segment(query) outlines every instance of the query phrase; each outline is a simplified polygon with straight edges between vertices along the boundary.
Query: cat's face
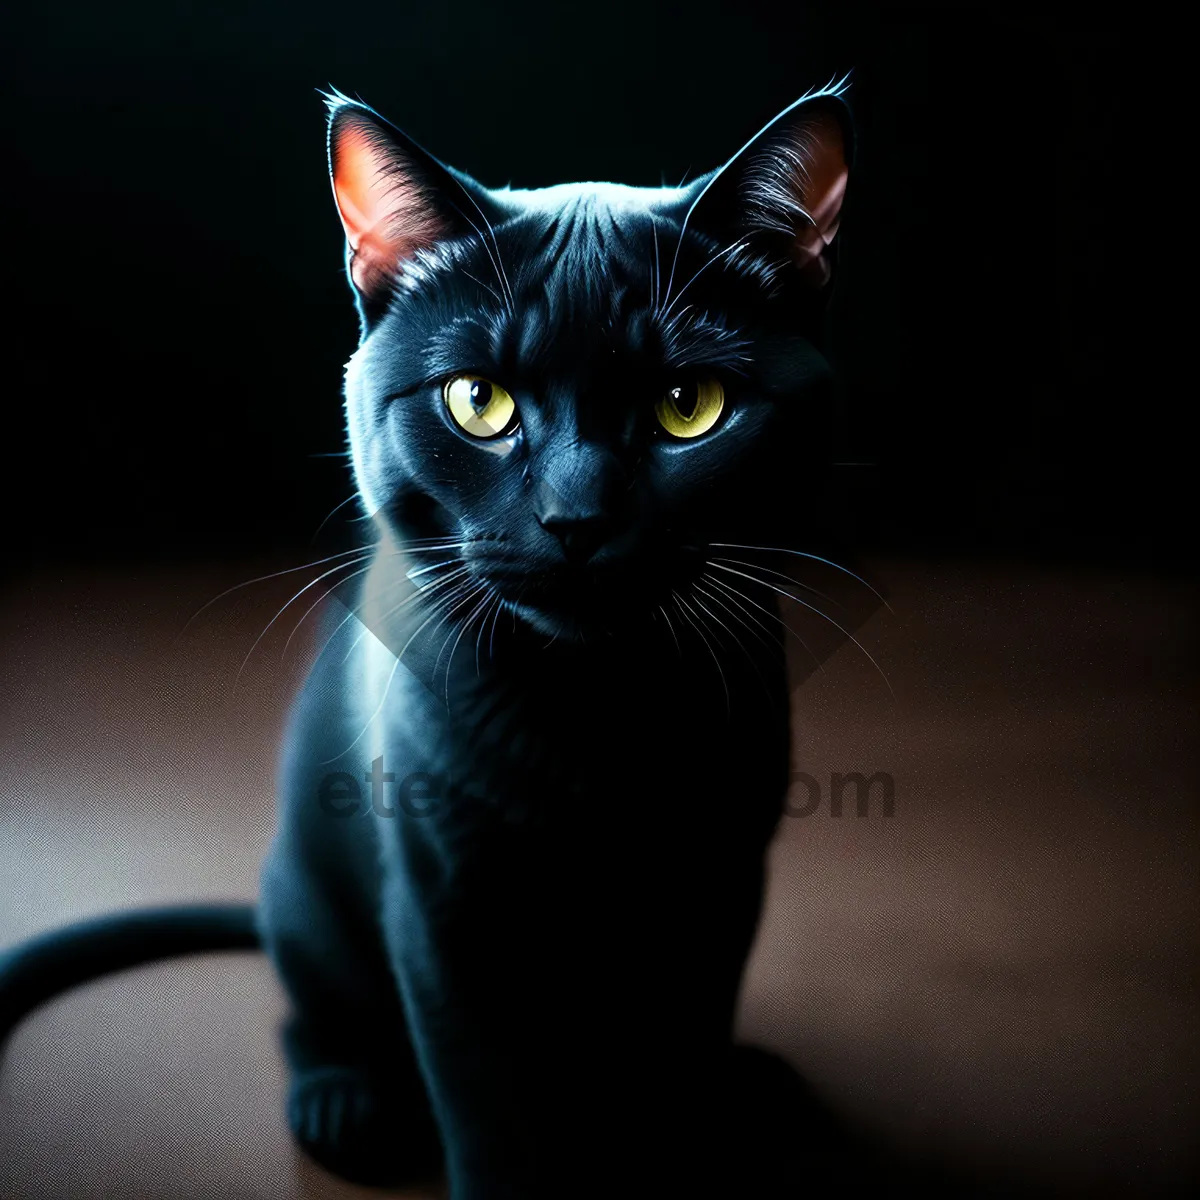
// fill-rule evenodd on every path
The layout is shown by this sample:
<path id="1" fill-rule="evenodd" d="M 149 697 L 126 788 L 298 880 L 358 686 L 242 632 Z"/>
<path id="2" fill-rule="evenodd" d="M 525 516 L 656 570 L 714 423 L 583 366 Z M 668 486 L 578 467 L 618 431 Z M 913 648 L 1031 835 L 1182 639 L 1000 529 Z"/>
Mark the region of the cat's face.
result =
<path id="1" fill-rule="evenodd" d="M 829 253 L 845 182 L 845 127 L 837 97 L 824 95 L 791 108 L 725 168 L 683 189 L 642 189 L 609 184 L 569 185 L 526 192 L 489 190 L 441 166 L 369 110 L 340 98 L 331 102 L 331 166 L 364 335 L 347 371 L 347 413 L 352 455 L 363 501 L 394 540 L 443 539 L 458 577 L 510 602 L 519 616 L 543 632 L 584 632 L 646 618 L 699 575 L 712 542 L 745 542 L 778 525 L 789 495 L 791 524 L 803 524 L 804 484 L 824 463 L 828 370 L 811 339 L 832 266 Z"/>

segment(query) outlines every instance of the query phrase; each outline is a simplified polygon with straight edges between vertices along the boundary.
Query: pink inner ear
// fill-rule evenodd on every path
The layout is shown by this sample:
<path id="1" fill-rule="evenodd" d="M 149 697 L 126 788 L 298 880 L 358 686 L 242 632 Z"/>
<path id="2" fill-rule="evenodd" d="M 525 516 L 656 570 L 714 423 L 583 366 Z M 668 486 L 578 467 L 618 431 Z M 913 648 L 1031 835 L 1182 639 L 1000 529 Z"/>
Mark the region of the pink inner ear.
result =
<path id="1" fill-rule="evenodd" d="M 821 114 L 798 123 L 757 159 L 747 176 L 745 196 L 752 226 L 791 235 L 790 256 L 803 281 L 820 288 L 829 278 L 832 270 L 824 252 L 836 234 L 848 177 L 843 134 L 839 122 L 830 114 Z"/>
<path id="2" fill-rule="evenodd" d="M 369 294 L 386 286 L 404 261 L 446 235 L 447 229 L 434 211 L 427 196 L 399 151 L 384 145 L 362 127 L 347 121 L 336 135 L 334 150 L 333 187 L 338 210 L 352 254 L 351 274 L 356 287 Z"/>
<path id="3" fill-rule="evenodd" d="M 806 169 L 795 177 L 800 205 L 812 220 L 813 225 L 801 224 L 796 230 L 796 240 L 792 250 L 792 257 L 804 280 L 819 287 L 828 281 L 832 270 L 823 253 L 836 234 L 848 176 L 842 131 L 837 121 L 831 117 L 823 117 L 803 127 L 799 149 Z"/>

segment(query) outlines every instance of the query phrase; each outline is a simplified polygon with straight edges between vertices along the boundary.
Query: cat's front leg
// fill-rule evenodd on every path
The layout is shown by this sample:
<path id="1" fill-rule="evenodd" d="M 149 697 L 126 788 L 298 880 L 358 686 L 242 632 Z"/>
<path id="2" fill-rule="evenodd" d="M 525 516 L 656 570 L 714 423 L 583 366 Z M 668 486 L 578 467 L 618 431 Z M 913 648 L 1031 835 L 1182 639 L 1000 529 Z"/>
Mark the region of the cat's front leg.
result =
<path id="1" fill-rule="evenodd" d="M 440 1131 L 453 1200 L 607 1195 L 611 1181 L 629 1177 L 625 1164 L 646 1160 L 645 1140 L 652 1128 L 643 1115 L 652 1091 L 661 1094 L 661 1112 L 673 1121 L 674 1109 L 663 1085 L 648 1074 L 645 1031 L 636 1044 L 627 1035 L 644 1000 L 644 989 L 626 960 L 629 944 L 613 911 L 614 864 L 607 856 L 581 850 L 577 840 L 504 819 L 464 801 L 433 817 L 398 824 L 387 865 L 383 919 L 409 1027 Z"/>
<path id="2" fill-rule="evenodd" d="M 390 874 L 384 892 L 384 927 L 411 1034 L 442 1137 L 452 1200 L 529 1199 L 554 1192 L 540 1177 L 536 1104 L 531 1104 L 529 1066 L 521 1051 L 528 1048 L 528 1024 L 521 1003 L 532 1004 L 530 972 L 522 969 L 521 956 L 504 935 L 503 927 L 515 914 L 511 898 L 498 891 L 486 896 L 482 878 L 470 880 L 472 865 L 453 861 L 454 850 L 422 846 Z"/>
<path id="3" fill-rule="evenodd" d="M 728 1178 L 731 1143 L 722 1113 L 729 1099 L 730 1026 L 736 981 L 757 910 L 755 877 L 737 907 L 708 892 L 663 883 L 660 854 L 621 852 L 636 830 L 604 846 L 502 823 L 490 826 L 462 811 L 400 828 L 385 890 L 384 924 L 410 1030 L 442 1137 L 453 1200 L 605 1196 L 639 1187 L 644 1195 L 696 1194 L 716 1178 Z"/>

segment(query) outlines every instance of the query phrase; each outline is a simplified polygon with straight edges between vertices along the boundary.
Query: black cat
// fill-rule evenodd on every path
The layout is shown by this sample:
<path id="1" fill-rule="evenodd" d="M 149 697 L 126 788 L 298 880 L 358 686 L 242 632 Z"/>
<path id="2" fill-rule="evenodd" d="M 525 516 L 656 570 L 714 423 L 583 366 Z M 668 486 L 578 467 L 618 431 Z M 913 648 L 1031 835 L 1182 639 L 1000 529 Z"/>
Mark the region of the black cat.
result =
<path id="1" fill-rule="evenodd" d="M 257 912 L 154 914 L 58 935 L 10 955 L 0 983 L 5 1023 L 67 981 L 160 952 L 263 940 L 291 996 L 289 1124 L 301 1145 L 335 1172 L 364 1182 L 399 1183 L 445 1164 L 454 1200 L 612 1195 L 789 1195 L 806 1181 L 800 1085 L 779 1062 L 732 1044 L 736 995 L 763 899 L 765 850 L 780 816 L 790 765 L 783 635 L 770 574 L 750 548 L 800 546 L 809 519 L 803 503 L 827 464 L 830 372 L 818 349 L 853 138 L 840 84 L 808 95 L 773 120 L 722 168 L 673 190 L 584 183 L 530 191 L 490 190 L 438 162 L 361 102 L 329 96 L 329 163 L 363 335 L 345 377 L 349 441 L 359 495 L 379 534 L 363 582 L 357 621 L 334 630 L 296 705 L 283 753 L 281 818 Z"/>

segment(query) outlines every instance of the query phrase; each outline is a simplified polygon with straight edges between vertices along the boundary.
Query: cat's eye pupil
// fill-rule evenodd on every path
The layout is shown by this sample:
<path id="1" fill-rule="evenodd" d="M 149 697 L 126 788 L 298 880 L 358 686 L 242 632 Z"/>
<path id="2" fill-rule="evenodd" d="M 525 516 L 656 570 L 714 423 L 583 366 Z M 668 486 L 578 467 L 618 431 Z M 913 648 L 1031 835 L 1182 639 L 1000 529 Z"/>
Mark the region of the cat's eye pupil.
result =
<path id="1" fill-rule="evenodd" d="M 470 391 L 470 402 L 477 413 L 482 413 L 491 401 L 493 389 L 492 384 L 485 380 L 481 379 L 473 381 Z"/>
<path id="2" fill-rule="evenodd" d="M 710 376 L 685 379 L 661 392 L 655 406 L 655 415 L 662 430 L 673 438 L 685 441 L 698 438 L 712 430 L 725 408 L 724 389 L 718 380 Z"/>
<path id="3" fill-rule="evenodd" d="M 694 382 L 671 388 L 670 394 L 677 413 L 685 420 L 690 420 L 694 416 L 699 400 L 698 387 Z"/>

